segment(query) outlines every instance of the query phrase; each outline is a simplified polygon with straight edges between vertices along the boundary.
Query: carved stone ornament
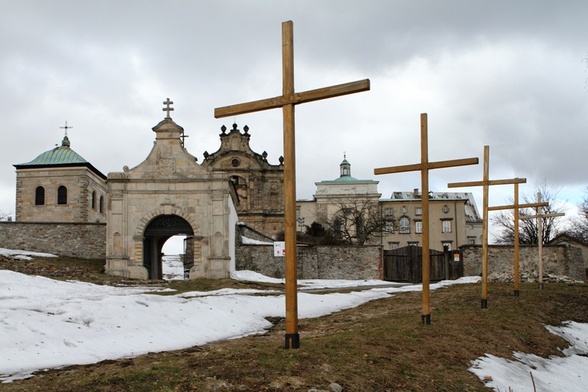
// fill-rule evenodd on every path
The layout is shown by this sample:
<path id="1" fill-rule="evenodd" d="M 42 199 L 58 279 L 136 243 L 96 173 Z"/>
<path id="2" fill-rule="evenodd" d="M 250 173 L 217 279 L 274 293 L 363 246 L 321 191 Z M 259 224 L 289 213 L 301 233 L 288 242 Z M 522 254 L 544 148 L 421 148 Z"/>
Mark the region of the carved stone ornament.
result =
<path id="1" fill-rule="evenodd" d="M 173 174 L 175 171 L 175 161 L 174 159 L 166 158 L 159 158 L 157 161 L 157 171 L 160 175 L 164 175 L 165 176 Z"/>

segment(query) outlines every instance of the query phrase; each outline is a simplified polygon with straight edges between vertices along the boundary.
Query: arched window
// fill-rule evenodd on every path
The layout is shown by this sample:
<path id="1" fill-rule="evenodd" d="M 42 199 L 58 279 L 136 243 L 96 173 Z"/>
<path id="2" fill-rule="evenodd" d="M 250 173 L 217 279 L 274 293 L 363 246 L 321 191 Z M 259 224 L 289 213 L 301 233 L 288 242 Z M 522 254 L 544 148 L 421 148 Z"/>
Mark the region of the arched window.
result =
<path id="1" fill-rule="evenodd" d="M 99 211 L 100 213 L 104 213 L 104 197 L 102 196 L 100 196 L 99 201 Z"/>
<path id="2" fill-rule="evenodd" d="M 93 191 L 91 197 L 91 207 L 92 209 L 96 209 L 96 193 L 97 192 Z"/>
<path id="3" fill-rule="evenodd" d="M 36 188 L 35 195 L 35 205 L 44 205 L 45 203 L 45 191 L 44 187 L 40 186 Z"/>
<path id="4" fill-rule="evenodd" d="M 67 204 L 67 189 L 65 186 L 61 186 L 58 188 L 57 197 L 57 204 L 58 204 L 62 205 Z"/>
<path id="5" fill-rule="evenodd" d="M 410 232 L 410 221 L 408 217 L 405 216 L 401 218 L 399 224 L 399 230 L 400 234 L 409 234 Z"/>

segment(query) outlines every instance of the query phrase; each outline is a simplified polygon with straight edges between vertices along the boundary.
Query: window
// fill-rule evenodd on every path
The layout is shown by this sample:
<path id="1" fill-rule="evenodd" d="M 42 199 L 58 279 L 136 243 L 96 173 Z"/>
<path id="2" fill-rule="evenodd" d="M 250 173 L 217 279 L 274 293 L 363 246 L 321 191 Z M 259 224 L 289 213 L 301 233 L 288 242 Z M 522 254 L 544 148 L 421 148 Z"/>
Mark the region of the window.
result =
<path id="1" fill-rule="evenodd" d="M 398 249 L 399 243 L 397 242 L 392 242 L 390 243 L 389 244 L 390 250 L 393 250 Z"/>
<path id="2" fill-rule="evenodd" d="M 102 196 L 100 196 L 99 201 L 99 211 L 100 213 L 104 213 L 104 197 Z"/>
<path id="3" fill-rule="evenodd" d="M 452 231 L 452 225 L 450 220 L 443 220 L 442 223 L 442 233 L 451 233 Z"/>
<path id="4" fill-rule="evenodd" d="M 392 216 L 393 214 L 393 209 L 391 208 L 386 208 L 384 211 L 385 216 Z"/>
<path id="5" fill-rule="evenodd" d="M 422 214 L 422 207 L 415 207 L 415 215 L 417 216 L 421 216 Z"/>
<path id="6" fill-rule="evenodd" d="M 388 233 L 393 233 L 394 231 L 394 222 L 390 221 L 387 221 L 385 224 L 385 231 Z"/>
<path id="7" fill-rule="evenodd" d="M 408 244 L 408 246 L 419 246 L 419 242 L 417 241 L 410 241 L 406 244 Z"/>
<path id="8" fill-rule="evenodd" d="M 95 210 L 96 208 L 96 193 L 97 192 L 93 191 L 91 197 L 91 208 Z"/>
<path id="9" fill-rule="evenodd" d="M 477 244 L 476 243 L 476 238 L 474 237 L 468 237 L 467 239 L 467 243 L 473 245 Z"/>
<path id="10" fill-rule="evenodd" d="M 57 204 L 58 204 L 62 205 L 67 204 L 67 189 L 65 186 L 61 186 L 58 188 L 57 197 Z"/>
<path id="11" fill-rule="evenodd" d="M 410 221 L 408 217 L 402 217 L 400 220 L 400 229 L 399 229 L 401 234 L 410 234 Z"/>
<path id="12" fill-rule="evenodd" d="M 415 221 L 415 233 L 421 234 L 422 232 L 422 221 Z"/>
<path id="13" fill-rule="evenodd" d="M 45 189 L 41 186 L 40 186 L 36 188 L 35 193 L 35 205 L 44 205 L 45 203 Z"/>
<path id="14" fill-rule="evenodd" d="M 447 251 L 451 251 L 452 247 L 451 249 L 452 242 L 443 242 L 442 245 L 445 251 L 446 248 Z"/>

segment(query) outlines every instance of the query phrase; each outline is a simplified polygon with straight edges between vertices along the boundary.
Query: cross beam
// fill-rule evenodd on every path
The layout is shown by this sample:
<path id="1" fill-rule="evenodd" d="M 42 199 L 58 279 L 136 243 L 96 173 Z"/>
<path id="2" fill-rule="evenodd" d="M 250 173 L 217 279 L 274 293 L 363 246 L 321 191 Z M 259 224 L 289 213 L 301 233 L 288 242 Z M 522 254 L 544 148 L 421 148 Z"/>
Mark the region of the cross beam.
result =
<path id="1" fill-rule="evenodd" d="M 422 239 L 422 324 L 431 324 L 430 305 L 430 268 L 429 233 L 430 229 L 429 224 L 430 219 L 429 206 L 429 179 L 428 174 L 429 170 L 434 169 L 478 164 L 478 158 L 470 158 L 444 161 L 432 162 L 428 162 L 428 131 L 427 114 L 423 112 L 420 116 L 421 124 L 421 163 L 401 166 L 381 168 L 374 169 L 375 175 L 415 171 L 421 171 L 422 205 L 422 222 L 423 226 Z"/>
<path id="2" fill-rule="evenodd" d="M 493 211 L 509 209 L 513 209 L 514 219 L 514 269 L 513 273 L 514 287 L 514 295 L 519 297 L 519 284 L 520 280 L 519 271 L 519 257 L 520 251 L 519 228 L 519 209 L 524 208 L 543 207 L 548 206 L 548 203 L 534 203 L 520 204 L 518 203 L 519 197 L 519 192 L 518 183 L 514 183 L 514 201 L 513 205 L 508 205 L 488 207 L 489 211 Z"/>
<path id="3" fill-rule="evenodd" d="M 283 112 L 284 166 L 284 178 L 285 252 L 286 322 L 285 349 L 299 348 L 297 297 L 297 260 L 296 237 L 296 185 L 295 162 L 295 120 L 294 105 L 370 90 L 370 79 L 297 93 L 294 89 L 293 34 L 293 21 L 282 22 L 282 95 L 272 98 L 224 107 L 216 108 L 213 115 L 218 118 L 272 109 L 281 107 Z"/>
<path id="4" fill-rule="evenodd" d="M 161 110 L 167 112 L 166 119 L 171 119 L 170 114 L 171 111 L 175 111 L 173 110 L 175 109 L 170 106 L 174 103 L 168 98 L 167 97 L 166 101 L 163 101 L 163 104 L 167 106 Z"/>
<path id="5" fill-rule="evenodd" d="M 565 213 L 546 213 L 548 214 L 539 213 L 539 209 L 538 207 L 536 215 L 527 215 L 519 217 L 523 220 L 528 219 L 537 219 L 538 243 L 538 253 L 539 275 L 538 279 L 539 283 L 538 285 L 540 290 L 543 290 L 544 286 L 543 279 L 543 260 L 542 256 L 543 240 L 543 218 L 552 217 L 560 217 L 565 216 Z M 537 197 L 538 203 L 541 203 L 541 192 L 537 192 Z"/>
<path id="6" fill-rule="evenodd" d="M 482 233 L 482 283 L 481 306 L 482 309 L 486 309 L 488 305 L 488 289 L 487 287 L 488 273 L 488 204 L 489 186 L 526 183 L 526 178 L 520 178 L 493 180 L 489 180 L 489 162 L 490 148 L 487 144 L 484 148 L 483 181 L 477 181 L 450 183 L 448 185 L 449 188 L 471 187 L 482 186 L 483 188 L 483 214 L 482 218 L 483 222 Z"/>
<path id="7" fill-rule="evenodd" d="M 65 131 L 65 136 L 69 136 L 67 134 L 67 130 L 73 128 L 73 126 L 68 126 L 67 121 L 65 121 L 65 126 L 61 127 L 60 128 L 60 129 L 64 129 Z"/>

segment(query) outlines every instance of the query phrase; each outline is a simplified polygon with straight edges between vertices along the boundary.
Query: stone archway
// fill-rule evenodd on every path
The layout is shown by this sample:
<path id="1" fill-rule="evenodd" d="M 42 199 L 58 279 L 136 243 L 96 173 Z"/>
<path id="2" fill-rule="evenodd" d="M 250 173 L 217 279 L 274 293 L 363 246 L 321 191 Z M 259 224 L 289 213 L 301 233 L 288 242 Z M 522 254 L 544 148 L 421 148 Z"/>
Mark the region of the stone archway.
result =
<path id="1" fill-rule="evenodd" d="M 168 239 L 176 235 L 184 235 L 194 237 L 194 232 L 190 223 L 183 218 L 177 215 L 169 214 L 171 215 L 160 215 L 151 220 L 145 228 L 143 235 L 143 266 L 147 269 L 148 279 L 162 279 L 162 250 L 163 246 Z"/>

